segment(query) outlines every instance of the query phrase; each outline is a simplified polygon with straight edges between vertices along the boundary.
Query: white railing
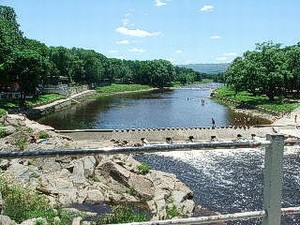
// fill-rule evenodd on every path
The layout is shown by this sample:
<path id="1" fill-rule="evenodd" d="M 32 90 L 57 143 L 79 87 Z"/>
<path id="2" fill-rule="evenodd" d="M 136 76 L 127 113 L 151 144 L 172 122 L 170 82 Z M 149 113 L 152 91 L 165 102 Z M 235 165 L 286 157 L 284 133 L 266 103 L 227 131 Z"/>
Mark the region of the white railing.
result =
<path id="1" fill-rule="evenodd" d="M 167 220 L 131 223 L 133 225 L 151 225 L 180 224 L 209 224 L 217 222 L 256 218 L 262 218 L 262 225 L 280 225 L 281 215 L 296 214 L 300 214 L 300 207 L 281 208 L 283 173 L 284 135 L 267 135 L 266 141 L 257 141 L 253 140 L 241 141 L 225 141 L 223 142 L 215 141 L 196 143 L 174 144 L 167 144 L 147 145 L 140 147 L 124 147 L 110 148 L 88 149 L 60 150 L 35 151 L 21 152 L 0 152 L 0 158 L 15 158 L 53 156 L 53 157 L 61 155 L 79 155 L 102 154 L 120 154 L 143 153 L 148 153 L 174 151 L 185 151 L 194 149 L 201 150 L 205 149 L 228 148 L 250 148 L 262 146 L 265 147 L 264 185 L 263 206 L 263 210 L 259 211 L 245 212 L 221 215 Z"/>

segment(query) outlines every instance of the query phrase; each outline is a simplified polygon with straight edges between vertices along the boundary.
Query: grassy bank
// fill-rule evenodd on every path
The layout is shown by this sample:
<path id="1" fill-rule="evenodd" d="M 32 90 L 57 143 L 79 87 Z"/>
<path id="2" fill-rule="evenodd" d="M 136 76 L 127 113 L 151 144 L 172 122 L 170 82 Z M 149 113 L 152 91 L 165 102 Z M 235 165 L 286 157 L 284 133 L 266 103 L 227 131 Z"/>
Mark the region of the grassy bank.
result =
<path id="1" fill-rule="evenodd" d="M 78 216 L 84 216 L 76 212 L 72 212 L 66 211 L 60 208 L 53 208 L 50 204 L 48 199 L 44 196 L 39 194 L 34 190 L 26 188 L 11 177 L 6 176 L 2 173 L 0 173 L 0 192 L 4 201 L 3 214 L 8 216 L 12 219 L 19 223 L 25 220 L 34 218 L 38 218 L 36 224 L 63 225 L 71 223 L 72 219 Z M 55 219 L 58 216 L 59 220 Z"/>
<path id="2" fill-rule="evenodd" d="M 289 100 L 282 98 L 277 98 L 273 101 L 271 101 L 266 97 L 268 96 L 254 96 L 247 92 L 246 91 L 240 92 L 235 95 L 235 94 L 234 90 L 229 87 L 224 86 L 219 88 L 215 91 L 215 96 L 228 99 L 242 103 L 250 105 L 257 107 L 261 107 L 265 109 L 274 111 L 280 113 L 287 113 L 292 111 L 298 107 L 300 106 L 300 103 L 294 100 L 290 99 Z"/>
<path id="3" fill-rule="evenodd" d="M 182 87 L 190 85 L 203 84 L 210 83 L 214 81 L 211 79 L 204 79 L 200 81 L 196 81 L 192 83 L 187 84 L 183 84 L 179 82 L 174 82 L 172 83 L 172 87 Z"/>
<path id="4" fill-rule="evenodd" d="M 99 92 L 98 93 L 106 95 L 111 94 L 125 92 L 129 92 L 145 90 L 151 89 L 151 87 L 147 85 L 133 84 L 112 84 L 108 86 L 98 87 L 95 89 Z"/>
<path id="5" fill-rule="evenodd" d="M 26 99 L 25 104 L 25 106 L 29 107 L 33 107 L 41 105 L 48 104 L 57 100 L 65 98 L 63 97 L 65 96 L 58 94 L 43 94 L 41 95 L 40 95 L 31 99 Z M 16 99 L 9 99 L 11 100 L 6 99 L 4 100 L 0 100 L 0 108 L 9 111 L 14 110 L 19 108 L 20 104 L 20 100 Z"/>

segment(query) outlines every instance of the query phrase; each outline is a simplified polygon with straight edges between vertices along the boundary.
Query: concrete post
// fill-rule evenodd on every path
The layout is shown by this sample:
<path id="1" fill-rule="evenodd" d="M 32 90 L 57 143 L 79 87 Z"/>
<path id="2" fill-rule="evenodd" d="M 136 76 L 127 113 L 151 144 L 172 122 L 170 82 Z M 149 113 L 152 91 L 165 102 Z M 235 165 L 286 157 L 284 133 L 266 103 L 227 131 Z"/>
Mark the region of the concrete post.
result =
<path id="1" fill-rule="evenodd" d="M 263 220 L 263 225 L 281 225 L 281 206 L 282 194 L 283 172 L 283 163 L 284 141 L 284 135 L 267 135 L 267 140 L 271 141 L 271 146 L 266 147 L 265 154 L 265 158 L 264 181 L 264 192 L 263 207 L 266 212 L 266 216 Z"/>

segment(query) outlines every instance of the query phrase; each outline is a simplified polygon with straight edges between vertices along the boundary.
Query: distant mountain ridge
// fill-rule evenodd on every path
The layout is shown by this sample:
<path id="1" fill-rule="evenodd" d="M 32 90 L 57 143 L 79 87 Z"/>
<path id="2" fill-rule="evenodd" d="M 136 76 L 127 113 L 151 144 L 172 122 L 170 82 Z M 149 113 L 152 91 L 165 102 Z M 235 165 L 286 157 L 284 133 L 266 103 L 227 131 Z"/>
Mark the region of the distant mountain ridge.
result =
<path id="1" fill-rule="evenodd" d="M 181 65 L 181 67 L 189 68 L 194 70 L 198 72 L 210 74 L 217 74 L 225 72 L 229 67 L 231 65 L 228 63 L 221 63 L 219 64 L 195 64 Z"/>

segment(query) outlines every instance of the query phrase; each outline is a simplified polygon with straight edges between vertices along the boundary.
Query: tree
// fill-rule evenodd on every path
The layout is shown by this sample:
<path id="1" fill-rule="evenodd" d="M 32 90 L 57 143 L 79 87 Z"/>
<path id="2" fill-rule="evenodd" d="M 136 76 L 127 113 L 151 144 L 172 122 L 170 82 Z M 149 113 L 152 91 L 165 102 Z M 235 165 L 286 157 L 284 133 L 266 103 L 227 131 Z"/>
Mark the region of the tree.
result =
<path id="1" fill-rule="evenodd" d="M 41 77 L 45 74 L 49 73 L 50 70 L 49 65 L 41 55 L 36 52 L 32 50 L 25 50 L 23 51 L 16 51 L 14 55 L 6 65 L 6 70 L 10 75 L 10 81 L 18 81 L 23 98 L 21 99 L 23 104 L 28 94 L 36 94 L 36 89 L 41 82 Z"/>

